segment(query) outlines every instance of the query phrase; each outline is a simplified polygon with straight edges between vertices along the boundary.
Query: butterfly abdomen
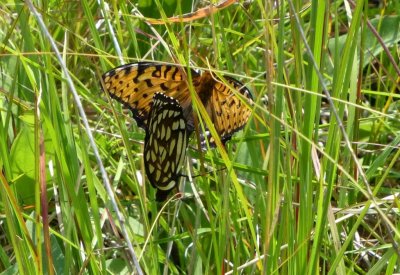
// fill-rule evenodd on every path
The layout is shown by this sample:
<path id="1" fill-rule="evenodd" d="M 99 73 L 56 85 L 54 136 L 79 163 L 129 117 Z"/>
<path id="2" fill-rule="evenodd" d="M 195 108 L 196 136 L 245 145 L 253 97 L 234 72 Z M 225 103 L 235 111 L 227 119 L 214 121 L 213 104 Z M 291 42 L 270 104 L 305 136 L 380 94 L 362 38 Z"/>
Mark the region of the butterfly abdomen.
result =
<path id="1" fill-rule="evenodd" d="M 197 93 L 202 103 L 205 107 L 207 106 L 212 95 L 214 86 L 215 85 L 215 81 L 212 77 L 211 73 L 207 72 L 204 72 L 198 80 L 194 83 L 196 90 Z"/>

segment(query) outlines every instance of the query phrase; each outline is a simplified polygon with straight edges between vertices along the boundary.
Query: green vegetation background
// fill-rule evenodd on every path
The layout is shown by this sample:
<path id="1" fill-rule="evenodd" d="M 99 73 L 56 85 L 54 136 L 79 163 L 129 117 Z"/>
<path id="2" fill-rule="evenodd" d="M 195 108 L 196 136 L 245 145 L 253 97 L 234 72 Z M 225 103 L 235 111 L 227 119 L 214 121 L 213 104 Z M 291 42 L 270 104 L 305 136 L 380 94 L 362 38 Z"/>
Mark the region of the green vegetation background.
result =
<path id="1" fill-rule="evenodd" d="M 7 274 L 126 273 L 142 271 L 147 274 L 170 273 L 207 274 L 239 273 L 252 274 L 349 274 L 391 274 L 400 272 L 399 227 L 400 149 L 399 81 L 400 5 L 397 0 L 365 1 L 240 1 L 209 15 L 190 22 L 150 25 L 146 20 L 150 18 L 164 19 L 206 7 L 211 3 L 203 1 L 47 1 L 33 1 L 40 16 L 36 16 L 26 1 L 0 1 L 0 193 L 0 270 Z M 255 103 L 250 121 L 226 146 L 199 152 L 193 137 L 183 172 L 191 177 L 182 179 L 182 199 L 175 197 L 161 204 L 154 202 L 154 189 L 145 181 L 142 157 L 144 133 L 136 125 L 130 113 L 122 109 L 119 103 L 109 101 L 100 88 L 101 74 L 121 64 L 145 60 L 183 64 L 232 76 L 243 82 L 252 91 Z M 79 107 L 73 95 L 71 83 L 79 96 L 104 167 L 112 186 L 113 193 L 107 192 Z M 55 44 L 68 71 L 63 71 L 51 41 Z M 123 219 L 119 218 L 109 197 L 115 198 Z M 331 95 L 337 117 L 330 107 L 324 91 Z M 137 264 L 129 252 L 131 243 Z M 124 223 L 129 237 L 124 239 Z"/>

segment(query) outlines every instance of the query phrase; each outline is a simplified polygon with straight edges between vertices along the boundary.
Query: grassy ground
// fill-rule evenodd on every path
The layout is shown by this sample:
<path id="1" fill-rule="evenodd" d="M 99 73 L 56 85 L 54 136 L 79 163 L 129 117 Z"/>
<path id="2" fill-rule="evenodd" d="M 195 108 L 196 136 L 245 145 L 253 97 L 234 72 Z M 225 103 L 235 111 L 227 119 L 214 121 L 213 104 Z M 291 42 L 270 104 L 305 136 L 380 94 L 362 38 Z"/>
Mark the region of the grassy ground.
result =
<path id="1" fill-rule="evenodd" d="M 117 1 L 99 5 L 97 0 L 33 2 L 40 17 L 27 2 L 0 2 L 0 176 L 1 180 L 0 269 L 8 274 L 114 273 L 143 272 L 147 274 L 168 273 L 209 274 L 237 273 L 250 274 L 346 274 L 350 273 L 389 274 L 400 272 L 399 226 L 400 152 L 399 78 L 400 4 L 395 0 L 378 3 L 330 1 L 305 2 L 301 1 L 247 1 L 233 4 L 212 14 L 190 22 L 150 25 L 145 19 L 170 17 L 208 6 L 202 1 L 145 1 L 128 3 Z M 255 102 L 249 124 L 225 146 L 198 152 L 194 136 L 188 149 L 181 189 L 183 199 L 175 196 L 163 203 L 154 202 L 154 190 L 146 180 L 142 158 L 144 132 L 137 127 L 131 115 L 117 103 L 108 100 L 100 86 L 101 74 L 121 64 L 137 61 L 155 61 L 188 65 L 205 70 L 210 69 L 239 79 L 252 91 Z"/>

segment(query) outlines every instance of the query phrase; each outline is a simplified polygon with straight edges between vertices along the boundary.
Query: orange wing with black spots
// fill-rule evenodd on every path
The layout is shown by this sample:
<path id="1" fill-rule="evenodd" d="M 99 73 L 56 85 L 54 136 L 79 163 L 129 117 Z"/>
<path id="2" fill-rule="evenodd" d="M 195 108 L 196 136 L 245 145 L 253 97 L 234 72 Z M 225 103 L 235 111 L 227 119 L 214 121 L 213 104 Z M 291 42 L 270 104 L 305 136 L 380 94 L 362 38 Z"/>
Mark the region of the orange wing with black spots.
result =
<path id="1" fill-rule="evenodd" d="M 155 93 L 160 92 L 165 94 L 178 100 L 182 106 L 186 107 L 192 104 L 186 80 L 186 74 L 182 67 L 148 62 L 139 62 L 120 66 L 109 71 L 103 75 L 104 88 L 111 96 L 121 102 L 132 111 L 135 119 L 140 127 L 146 129 L 151 104 Z M 193 70 L 191 75 L 195 78 L 200 75 Z"/>
<path id="2" fill-rule="evenodd" d="M 176 186 L 180 175 L 180 171 L 184 160 L 188 139 L 186 128 L 186 121 L 183 115 L 183 111 L 178 101 L 173 98 L 160 93 L 155 93 L 150 113 L 148 119 L 148 126 L 146 132 L 144 150 L 144 159 L 146 174 L 151 184 L 156 188 L 164 192 L 167 192 Z"/>
<path id="3" fill-rule="evenodd" d="M 212 95 L 210 99 L 211 111 L 212 109 L 211 118 L 215 128 L 223 143 L 230 139 L 233 134 L 244 127 L 248 120 L 251 114 L 251 110 L 250 108 L 253 103 L 251 94 L 247 88 L 240 82 L 230 77 L 225 77 L 225 83 L 218 81 L 214 83 Z M 213 144 L 213 138 L 209 139 Z"/>
<path id="4" fill-rule="evenodd" d="M 140 127 L 147 129 L 149 113 L 154 95 L 157 91 L 177 100 L 182 108 L 184 116 L 186 120 L 187 128 L 189 134 L 194 130 L 194 124 L 191 97 L 187 80 L 187 73 L 185 68 L 180 66 L 168 65 L 150 62 L 142 62 L 124 65 L 111 70 L 103 75 L 104 88 L 111 96 L 119 101 L 132 110 L 135 119 Z M 254 103 L 250 92 L 241 82 L 229 77 L 224 77 L 224 81 L 220 80 L 210 72 L 206 71 L 201 74 L 191 69 L 191 74 L 194 88 L 212 121 L 222 141 L 225 142 L 230 139 L 233 133 L 241 129 L 246 124 L 251 113 L 250 107 Z M 214 143 L 211 137 L 209 142 Z"/>

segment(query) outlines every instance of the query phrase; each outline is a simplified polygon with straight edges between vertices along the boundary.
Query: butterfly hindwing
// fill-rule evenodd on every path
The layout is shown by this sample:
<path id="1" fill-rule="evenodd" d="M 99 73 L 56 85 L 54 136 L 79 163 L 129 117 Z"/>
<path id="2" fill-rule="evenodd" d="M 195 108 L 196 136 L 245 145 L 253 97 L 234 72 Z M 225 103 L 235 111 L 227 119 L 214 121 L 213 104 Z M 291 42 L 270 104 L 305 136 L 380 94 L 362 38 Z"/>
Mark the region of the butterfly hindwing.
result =
<path id="1" fill-rule="evenodd" d="M 186 121 L 183 115 L 183 111 L 178 101 L 173 98 L 160 93 L 155 93 L 153 97 L 152 104 L 148 120 L 148 125 L 146 132 L 144 150 L 144 159 L 146 174 L 151 184 L 156 188 L 163 191 L 167 191 L 171 189 L 177 184 L 180 174 L 180 170 L 184 160 L 188 139 L 186 128 Z"/>

